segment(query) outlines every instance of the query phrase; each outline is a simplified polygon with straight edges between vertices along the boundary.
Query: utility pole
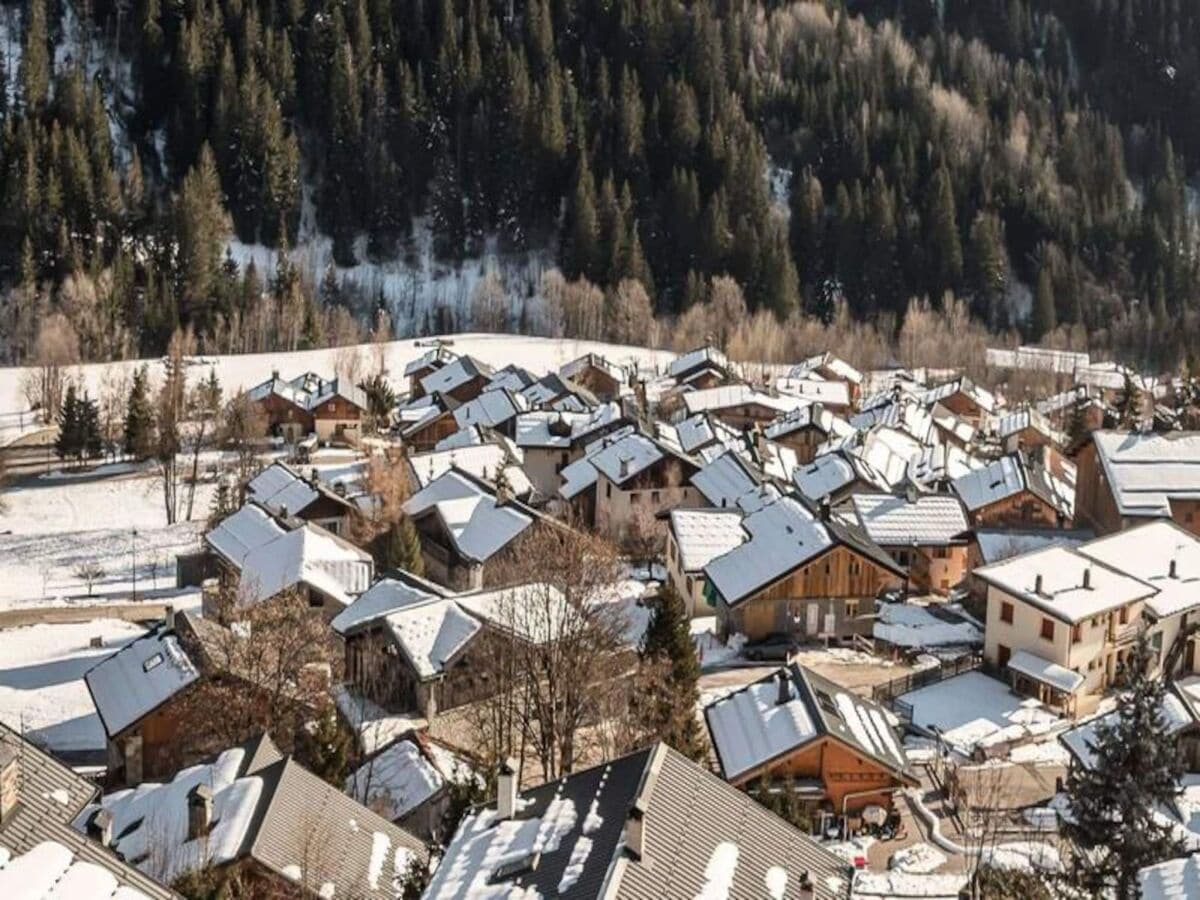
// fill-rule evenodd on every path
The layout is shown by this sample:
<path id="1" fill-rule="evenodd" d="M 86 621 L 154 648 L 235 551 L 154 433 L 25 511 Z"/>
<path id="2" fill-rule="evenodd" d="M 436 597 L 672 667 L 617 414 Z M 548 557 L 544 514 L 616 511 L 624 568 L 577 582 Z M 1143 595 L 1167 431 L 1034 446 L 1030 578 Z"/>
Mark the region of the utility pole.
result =
<path id="1" fill-rule="evenodd" d="M 131 551 L 132 563 L 131 567 L 132 583 L 132 599 L 135 603 L 137 599 L 137 581 L 136 558 L 136 542 L 138 535 L 137 529 L 133 528 L 131 532 Z"/>

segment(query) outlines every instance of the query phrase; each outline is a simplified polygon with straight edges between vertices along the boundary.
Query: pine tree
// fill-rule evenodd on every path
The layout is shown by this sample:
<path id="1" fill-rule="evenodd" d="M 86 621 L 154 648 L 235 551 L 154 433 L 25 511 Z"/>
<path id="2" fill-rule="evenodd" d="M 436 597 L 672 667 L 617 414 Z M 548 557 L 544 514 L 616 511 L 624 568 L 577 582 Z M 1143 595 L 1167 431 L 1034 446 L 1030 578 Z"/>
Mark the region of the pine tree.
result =
<path id="1" fill-rule="evenodd" d="M 642 680 L 644 688 L 635 702 L 637 717 L 648 738 L 661 739 L 677 750 L 697 760 L 704 751 L 695 709 L 699 700 L 698 687 L 700 669 L 690 631 L 689 622 L 683 600 L 671 584 L 667 582 L 653 601 L 650 618 L 639 651 L 639 666 L 648 677 Z"/>
<path id="2" fill-rule="evenodd" d="M 929 257 L 933 267 L 933 281 L 931 286 L 939 295 L 944 289 L 956 287 L 962 275 L 963 256 L 956 215 L 954 194 L 949 173 L 944 165 L 935 170 L 930 190 L 930 200 L 926 215 L 926 222 L 929 232 Z"/>
<path id="3" fill-rule="evenodd" d="M 586 155 L 581 151 L 570 208 L 570 228 L 564 263 L 564 271 L 571 277 L 584 276 L 593 281 L 599 280 L 601 260 L 599 249 L 599 224 L 596 201 L 594 180 L 587 163 Z"/>
<path id="4" fill-rule="evenodd" d="M 57 418 L 58 432 L 55 443 L 55 450 L 58 457 L 64 460 L 78 457 L 84 445 L 84 441 L 80 419 L 80 406 L 75 385 L 72 381 L 67 387 L 63 401 L 59 409 Z"/>
<path id="5" fill-rule="evenodd" d="M 99 410 L 97 402 L 85 393 L 78 403 L 78 425 L 79 445 L 76 451 L 76 455 L 80 460 L 100 457 L 103 452 L 103 438 L 100 426 Z"/>
<path id="6" fill-rule="evenodd" d="M 184 305 L 184 321 L 191 321 L 198 327 L 204 326 L 213 300 L 213 288 L 222 261 L 223 241 L 230 229 L 228 217 L 224 208 L 220 182 L 212 152 L 206 143 L 201 149 L 198 161 L 185 177 L 174 207 L 176 236 L 179 252 L 179 267 L 178 272 Z"/>
<path id="7" fill-rule="evenodd" d="M 419 537 L 411 520 L 406 516 L 402 516 L 387 531 L 378 536 L 371 546 L 378 571 L 401 570 L 420 577 L 424 575 L 424 568 Z"/>
<path id="8" fill-rule="evenodd" d="M 1157 658 L 1143 635 L 1120 670 L 1125 691 L 1119 710 L 1095 724 L 1094 765 L 1072 767 L 1065 788 L 1071 803 L 1071 815 L 1064 818 L 1063 833 L 1077 847 L 1072 859 L 1071 883 L 1092 896 L 1114 895 L 1124 900 L 1137 897 L 1137 870 L 1182 854 L 1184 849 L 1158 811 L 1171 805 L 1179 793 L 1183 767 L 1176 741 L 1170 736 L 1163 710 L 1165 684 L 1150 674 Z"/>
<path id="9" fill-rule="evenodd" d="M 135 371 L 126 410 L 124 426 L 124 453 L 138 460 L 147 458 L 153 453 L 155 441 L 154 432 L 154 413 L 149 392 L 148 369 L 144 365 Z"/>
<path id="10" fill-rule="evenodd" d="M 1034 301 L 1031 326 L 1034 337 L 1040 339 L 1046 336 L 1057 327 L 1054 290 L 1049 265 L 1043 264 L 1039 270 Z"/>
<path id="11" fill-rule="evenodd" d="M 1142 419 L 1142 410 L 1144 401 L 1141 387 L 1127 369 L 1124 373 L 1124 382 L 1122 390 L 1116 402 L 1116 407 L 1119 429 L 1130 430 L 1137 428 L 1140 424 Z"/>
<path id="12" fill-rule="evenodd" d="M 50 84 L 50 62 L 48 36 L 46 0 L 30 0 L 26 8 L 25 31 L 20 62 L 20 78 L 25 108 L 31 112 L 39 112 L 47 102 Z"/>

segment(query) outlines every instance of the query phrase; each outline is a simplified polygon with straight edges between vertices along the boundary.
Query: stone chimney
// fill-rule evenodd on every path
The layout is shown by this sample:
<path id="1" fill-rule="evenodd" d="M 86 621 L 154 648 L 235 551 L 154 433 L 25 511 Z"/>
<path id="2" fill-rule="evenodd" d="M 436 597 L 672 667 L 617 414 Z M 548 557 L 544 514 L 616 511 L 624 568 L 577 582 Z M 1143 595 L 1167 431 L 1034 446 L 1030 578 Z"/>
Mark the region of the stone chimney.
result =
<path id="1" fill-rule="evenodd" d="M 508 820 L 513 818 L 516 812 L 517 796 L 517 773 L 515 760 L 508 758 L 500 766 L 498 776 L 497 813 L 500 820 Z"/>
<path id="2" fill-rule="evenodd" d="M 784 705 L 791 701 L 791 680 L 787 668 L 778 670 L 776 678 L 778 690 L 777 697 L 777 705 Z"/>
<path id="3" fill-rule="evenodd" d="M 213 792 L 211 786 L 204 784 L 197 784 L 187 793 L 188 833 L 188 840 L 194 840 L 207 835 L 212 824 L 213 806 Z"/>
<path id="4" fill-rule="evenodd" d="M 815 885 L 810 876 L 809 871 L 805 870 L 800 874 L 799 897 L 803 900 L 811 900 L 815 895 Z"/>
<path id="5" fill-rule="evenodd" d="M 86 825 L 86 833 L 88 838 L 101 846 L 106 848 L 110 847 L 112 839 L 113 817 L 109 810 L 101 808 L 92 814 Z"/>
<path id="6" fill-rule="evenodd" d="M 0 745 L 0 824 L 6 824 L 13 814 L 20 798 L 20 787 L 21 773 L 19 752 L 15 746 L 6 743 Z"/>
<path id="7" fill-rule="evenodd" d="M 645 835 L 645 815 L 644 800 L 639 797 L 630 808 L 626 818 L 625 833 L 625 848 L 628 854 L 635 860 L 641 860 L 645 853 L 644 839 Z"/>

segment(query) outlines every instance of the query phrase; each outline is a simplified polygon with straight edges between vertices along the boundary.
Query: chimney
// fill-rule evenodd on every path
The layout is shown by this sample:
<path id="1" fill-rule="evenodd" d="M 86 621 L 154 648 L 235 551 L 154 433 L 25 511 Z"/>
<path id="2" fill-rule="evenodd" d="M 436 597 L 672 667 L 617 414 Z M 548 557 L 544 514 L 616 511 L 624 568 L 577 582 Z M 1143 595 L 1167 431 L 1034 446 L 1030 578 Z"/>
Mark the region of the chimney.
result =
<path id="1" fill-rule="evenodd" d="M 629 474 L 631 459 L 623 455 L 620 460 L 620 478 L 623 480 L 627 478 Z"/>
<path id="2" fill-rule="evenodd" d="M 187 793 L 188 831 L 188 840 L 194 840 L 207 835 L 212 824 L 213 802 L 213 790 L 208 784 L 197 784 Z"/>
<path id="3" fill-rule="evenodd" d="M 815 895 L 815 886 L 807 869 L 800 874 L 799 897 L 803 900 L 811 900 Z"/>
<path id="4" fill-rule="evenodd" d="M 825 496 L 820 500 L 819 507 L 819 519 L 824 522 L 829 522 L 831 517 L 831 503 L 829 497 Z"/>
<path id="5" fill-rule="evenodd" d="M 1082 587 L 1087 590 L 1091 590 L 1091 569 L 1088 565 L 1083 572 L 1083 576 Z"/>
<path id="6" fill-rule="evenodd" d="M 6 824 L 13 813 L 20 799 L 20 758 L 17 748 L 9 744 L 0 744 L 0 824 Z"/>
<path id="7" fill-rule="evenodd" d="M 102 635 L 97 635 L 90 638 L 89 643 L 89 647 L 93 649 L 102 649 L 104 646 L 104 639 Z"/>
<path id="8" fill-rule="evenodd" d="M 102 808 L 92 814 L 86 825 L 86 833 L 88 838 L 101 846 L 106 848 L 110 847 L 112 839 L 113 817 L 109 810 Z"/>
<path id="9" fill-rule="evenodd" d="M 279 508 L 279 518 L 286 520 L 289 514 L 288 507 L 285 505 L 281 505 Z"/>
<path id="10" fill-rule="evenodd" d="M 314 466 L 310 470 L 310 483 L 315 486 L 318 483 L 319 477 L 318 471 Z"/>
<path id="11" fill-rule="evenodd" d="M 777 705 L 783 705 L 788 703 L 792 699 L 791 694 L 790 676 L 787 669 L 780 669 L 777 673 L 776 679 L 778 688 L 777 699 Z"/>
<path id="12" fill-rule="evenodd" d="M 1040 596 L 1043 594 L 1043 577 L 1040 573 L 1035 576 L 1034 593 Z"/>
<path id="13" fill-rule="evenodd" d="M 272 369 L 272 381 L 278 381 L 280 376 L 278 369 Z"/>
<path id="14" fill-rule="evenodd" d="M 1178 578 L 1177 571 L 1177 560 L 1174 558 L 1172 558 L 1169 563 L 1169 567 L 1168 576 L 1173 579 Z"/>
<path id="15" fill-rule="evenodd" d="M 644 823 L 645 811 L 643 798 L 639 797 L 630 808 L 626 818 L 625 837 L 625 849 L 634 860 L 641 860 L 645 854 L 644 839 L 645 824 Z"/>
<path id="16" fill-rule="evenodd" d="M 497 812 L 500 820 L 508 820 L 513 818 L 516 812 L 517 792 L 517 774 L 515 761 L 511 758 L 507 758 L 500 766 L 498 778 Z"/>

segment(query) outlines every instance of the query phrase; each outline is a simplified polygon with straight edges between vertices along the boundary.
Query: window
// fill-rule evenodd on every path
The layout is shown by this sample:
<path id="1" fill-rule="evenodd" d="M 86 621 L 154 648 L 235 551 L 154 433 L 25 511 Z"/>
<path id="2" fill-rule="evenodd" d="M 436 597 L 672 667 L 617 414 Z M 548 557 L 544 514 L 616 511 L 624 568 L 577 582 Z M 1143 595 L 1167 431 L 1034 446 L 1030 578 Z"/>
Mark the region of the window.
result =
<path id="1" fill-rule="evenodd" d="M 854 619 L 858 614 L 858 600 L 847 600 L 845 603 L 845 615 L 847 619 Z"/>
<path id="2" fill-rule="evenodd" d="M 164 660 L 162 653 L 160 652 L 154 654 L 143 662 L 142 667 L 144 672 L 148 673 L 161 664 Z"/>
<path id="3" fill-rule="evenodd" d="M 1012 603 L 1002 600 L 1000 612 L 1000 621 L 1011 625 L 1014 617 L 1014 608 Z"/>
<path id="4" fill-rule="evenodd" d="M 1043 618 L 1041 626 L 1041 638 L 1045 640 L 1052 641 L 1054 640 L 1054 636 L 1055 626 L 1053 620 L 1047 618 Z"/>
<path id="5" fill-rule="evenodd" d="M 1071 635 L 1071 640 L 1073 644 L 1081 642 L 1082 638 L 1082 628 L 1081 624 L 1076 624 L 1072 626 Z"/>
<path id="6" fill-rule="evenodd" d="M 630 494 L 631 503 L 635 505 L 639 504 L 641 500 L 640 492 L 635 491 Z"/>
<path id="7" fill-rule="evenodd" d="M 611 482 L 606 485 L 606 498 L 611 498 L 612 488 Z"/>
<path id="8" fill-rule="evenodd" d="M 660 499 L 660 492 L 656 490 L 651 492 L 651 503 L 655 504 L 659 503 Z"/>
<path id="9" fill-rule="evenodd" d="M 997 659 L 998 665 L 1002 668 L 1008 665 L 1011 656 L 1011 652 L 1010 648 L 1004 645 L 997 645 Z"/>
<path id="10" fill-rule="evenodd" d="M 1128 607 L 1122 607 L 1119 611 L 1118 616 L 1118 620 L 1119 624 L 1123 625 L 1127 624 L 1128 618 Z"/>
<path id="11" fill-rule="evenodd" d="M 860 561 L 856 559 L 851 559 L 849 563 L 849 575 L 854 576 L 861 574 L 862 567 Z"/>

